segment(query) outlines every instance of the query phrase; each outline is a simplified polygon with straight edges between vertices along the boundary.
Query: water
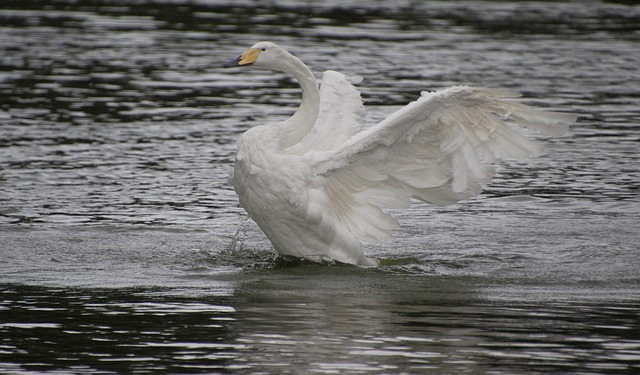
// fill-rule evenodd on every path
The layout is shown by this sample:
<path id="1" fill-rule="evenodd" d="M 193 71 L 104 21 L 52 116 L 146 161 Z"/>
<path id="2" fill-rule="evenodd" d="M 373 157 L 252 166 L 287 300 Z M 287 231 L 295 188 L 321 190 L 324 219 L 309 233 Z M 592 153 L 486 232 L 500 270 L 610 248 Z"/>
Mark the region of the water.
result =
<path id="1" fill-rule="evenodd" d="M 506 374 L 565 373 L 636 373 L 640 371 L 639 143 L 640 7 L 617 2 L 355 2 L 233 1 L 11 1 L 0 3 L 0 373 L 119 373 L 358 374 L 481 373 Z M 568 136 L 544 141 L 548 154 L 525 162 L 502 163 L 497 177 L 480 197 L 444 208 L 417 206 L 397 213 L 403 225 L 390 240 L 367 248 L 367 253 L 393 263 L 375 270 L 338 265 L 285 264 L 276 259 L 267 240 L 237 205 L 235 195 L 226 183 L 238 136 L 250 126 L 288 117 L 298 105 L 299 91 L 290 78 L 273 72 L 221 70 L 218 66 L 264 38 L 284 45 L 304 60 L 317 73 L 330 68 L 365 77 L 360 87 L 372 123 L 417 97 L 419 92 L 461 83 L 522 91 L 527 103 L 554 110 L 576 111 L 581 117 Z"/>

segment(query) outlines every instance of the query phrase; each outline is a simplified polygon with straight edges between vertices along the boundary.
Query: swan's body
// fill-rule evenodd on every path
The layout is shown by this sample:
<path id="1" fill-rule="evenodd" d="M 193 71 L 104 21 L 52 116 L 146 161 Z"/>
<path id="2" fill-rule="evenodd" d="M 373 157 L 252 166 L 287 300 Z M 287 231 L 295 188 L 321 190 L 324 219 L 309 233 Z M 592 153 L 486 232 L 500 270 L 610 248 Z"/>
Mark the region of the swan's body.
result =
<path id="1" fill-rule="evenodd" d="M 286 121 L 254 127 L 240 137 L 234 170 L 233 185 L 241 205 L 264 232 L 279 254 L 312 259 L 330 258 L 341 262 L 371 266 L 379 263 L 363 254 L 362 243 L 374 242 L 388 235 L 399 224 L 384 209 L 409 207 L 412 198 L 439 205 L 448 204 L 477 195 L 494 174 L 489 164 L 504 158 L 523 158 L 540 152 L 539 146 L 507 126 L 502 118 L 549 135 L 561 135 L 575 119 L 575 115 L 543 112 L 509 100 L 518 96 L 508 92 L 460 86 L 422 95 L 418 100 L 397 111 L 375 126 L 363 130 L 364 111 L 360 95 L 344 75 L 333 71 L 324 72 L 321 89 L 310 70 L 298 59 L 273 43 L 260 42 L 224 67 L 249 65 L 281 71 L 294 75 L 303 90 L 302 103 L 296 113 Z"/>

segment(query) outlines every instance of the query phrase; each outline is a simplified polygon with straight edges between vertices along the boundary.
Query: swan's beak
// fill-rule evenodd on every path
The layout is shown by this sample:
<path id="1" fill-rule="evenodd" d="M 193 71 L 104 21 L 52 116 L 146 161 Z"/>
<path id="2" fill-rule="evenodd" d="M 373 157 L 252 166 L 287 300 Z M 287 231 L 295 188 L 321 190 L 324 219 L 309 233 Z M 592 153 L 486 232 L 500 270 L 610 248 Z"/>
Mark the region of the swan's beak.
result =
<path id="1" fill-rule="evenodd" d="M 230 61 L 223 65 L 224 68 L 243 66 L 253 65 L 256 61 L 261 50 L 256 48 L 251 48 L 246 51 L 238 57 Z"/>

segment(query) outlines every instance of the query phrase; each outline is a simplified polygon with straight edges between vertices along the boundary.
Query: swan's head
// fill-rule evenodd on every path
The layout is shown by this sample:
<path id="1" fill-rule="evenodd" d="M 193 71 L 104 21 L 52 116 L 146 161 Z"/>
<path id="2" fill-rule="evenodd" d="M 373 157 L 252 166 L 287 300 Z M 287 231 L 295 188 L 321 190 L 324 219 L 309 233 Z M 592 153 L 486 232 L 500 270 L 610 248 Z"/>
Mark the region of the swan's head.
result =
<path id="1" fill-rule="evenodd" d="M 264 68 L 277 68 L 279 62 L 282 56 L 287 53 L 284 49 L 271 42 L 259 42 L 247 50 L 239 56 L 223 65 L 224 68 L 244 66 L 252 66 Z"/>

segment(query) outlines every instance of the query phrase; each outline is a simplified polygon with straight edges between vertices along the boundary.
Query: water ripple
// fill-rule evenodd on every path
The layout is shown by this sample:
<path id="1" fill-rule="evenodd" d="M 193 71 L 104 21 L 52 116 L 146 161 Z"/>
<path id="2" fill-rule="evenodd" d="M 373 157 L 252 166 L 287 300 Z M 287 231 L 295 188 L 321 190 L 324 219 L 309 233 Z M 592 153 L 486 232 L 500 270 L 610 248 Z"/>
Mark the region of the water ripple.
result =
<path id="1" fill-rule="evenodd" d="M 439 373 L 639 372 L 637 242 L 640 121 L 638 86 L 640 7 L 609 2 L 488 2 L 394 2 L 326 1 L 319 3 L 288 1 L 179 1 L 61 0 L 6 3 L 0 13 L 0 247 L 3 262 L 0 337 L 0 372 L 117 373 L 337 373 Z M 580 120 L 567 136 L 542 141 L 548 153 L 538 159 L 500 164 L 497 177 L 479 198 L 448 207 L 417 206 L 397 214 L 403 225 L 394 238 L 367 250 L 385 261 L 380 269 L 277 261 L 260 230 L 246 218 L 227 182 L 238 135 L 255 125 L 287 118 L 299 104 L 300 92 L 290 76 L 262 71 L 221 71 L 220 65 L 266 35 L 301 57 L 317 73 L 330 68 L 365 77 L 359 87 L 369 111 L 367 121 L 373 124 L 425 91 L 460 83 L 522 91 L 527 103 L 550 109 L 578 112 Z"/>

